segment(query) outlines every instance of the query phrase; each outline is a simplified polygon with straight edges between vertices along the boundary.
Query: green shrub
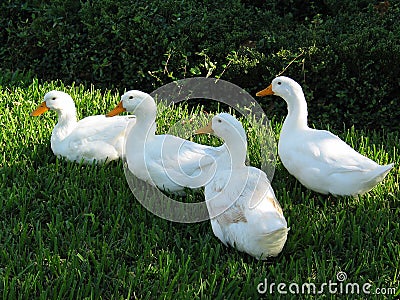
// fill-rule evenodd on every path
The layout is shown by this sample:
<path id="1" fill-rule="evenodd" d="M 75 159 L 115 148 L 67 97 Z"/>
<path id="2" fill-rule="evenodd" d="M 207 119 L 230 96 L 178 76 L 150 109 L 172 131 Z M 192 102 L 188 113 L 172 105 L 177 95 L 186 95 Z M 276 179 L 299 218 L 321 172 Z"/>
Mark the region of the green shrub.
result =
<path id="1" fill-rule="evenodd" d="M 400 110 L 397 106 L 400 91 L 399 86 L 400 25 L 397 21 L 400 16 L 400 6 L 392 0 L 386 12 L 379 12 L 370 1 L 332 0 L 317 1 L 281 0 L 251 1 L 245 0 L 221 1 L 183 1 L 173 0 L 135 1 L 119 0 L 79 1 L 71 0 L 39 1 L 4 0 L 0 5 L 0 34 L 1 69 L 30 71 L 41 80 L 60 79 L 67 83 L 95 84 L 98 88 L 139 89 L 149 92 L 163 84 L 186 77 L 201 76 L 216 76 L 237 84 L 253 93 L 269 84 L 273 77 L 285 70 L 283 74 L 292 77 L 303 86 L 309 105 L 310 123 L 328 123 L 341 129 L 343 123 L 349 126 L 354 125 L 359 128 L 387 128 L 394 131 L 400 129 L 398 122 Z M 268 114 L 286 115 L 286 108 L 282 100 L 263 98 L 261 102 Z"/>

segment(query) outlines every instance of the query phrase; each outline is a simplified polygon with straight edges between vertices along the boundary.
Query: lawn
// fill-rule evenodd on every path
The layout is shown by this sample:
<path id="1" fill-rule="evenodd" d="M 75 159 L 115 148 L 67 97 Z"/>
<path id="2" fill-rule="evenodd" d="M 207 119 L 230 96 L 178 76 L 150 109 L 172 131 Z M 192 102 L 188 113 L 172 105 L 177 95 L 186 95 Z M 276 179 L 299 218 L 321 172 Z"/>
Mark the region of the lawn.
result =
<path id="1" fill-rule="evenodd" d="M 154 216 L 135 200 L 126 181 L 121 161 L 102 166 L 72 163 L 55 157 L 50 149 L 50 135 L 57 118 L 53 111 L 36 118 L 28 115 L 41 102 L 45 93 L 53 88 L 69 92 L 75 100 L 79 117 L 106 113 L 118 103 L 119 97 L 115 91 L 100 91 L 79 86 L 65 86 L 60 81 L 38 83 L 37 79 L 26 82 L 16 79 L 0 81 L 0 140 L 1 144 L 0 177 L 0 293 L 4 299 L 136 299 L 214 299 L 253 298 L 312 299 L 312 294 L 290 294 L 298 286 L 314 283 L 318 288 L 329 282 L 340 283 L 337 278 L 338 272 L 345 272 L 347 277 L 342 283 L 370 284 L 370 294 L 343 295 L 348 298 L 394 298 L 392 287 L 399 297 L 400 265 L 399 133 L 364 131 L 359 127 L 334 131 L 358 151 L 381 164 L 395 162 L 396 166 L 382 183 L 373 190 L 357 199 L 348 197 L 338 198 L 317 194 L 306 189 L 286 171 L 278 159 L 272 185 L 291 229 L 285 247 L 279 256 L 262 262 L 234 249 L 223 246 L 213 234 L 209 222 L 190 224 L 173 223 Z M 188 114 L 188 109 L 183 107 L 179 114 L 171 112 L 158 117 L 159 133 L 167 132 L 167 126 Z M 283 116 L 272 117 L 272 126 L 278 133 Z M 319 297 L 332 300 L 337 296 L 325 288 Z M 250 139 L 249 153 L 258 152 Z M 257 159 L 252 154 L 249 163 L 257 165 Z M 288 294 L 278 292 L 278 283 L 285 283 L 279 287 Z M 267 285 L 273 290 L 260 294 Z M 328 128 L 327 124 L 315 124 L 320 128 Z M 284 101 L 272 97 L 270 101 Z M 375 292 L 387 295 L 371 295 Z"/>

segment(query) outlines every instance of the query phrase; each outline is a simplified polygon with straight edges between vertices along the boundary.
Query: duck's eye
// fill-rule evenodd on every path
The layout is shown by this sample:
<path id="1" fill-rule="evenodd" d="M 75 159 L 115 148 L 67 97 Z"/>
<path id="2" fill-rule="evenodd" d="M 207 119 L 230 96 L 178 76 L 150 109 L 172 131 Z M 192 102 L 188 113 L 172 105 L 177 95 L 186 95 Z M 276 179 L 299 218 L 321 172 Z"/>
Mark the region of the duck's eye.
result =
<path id="1" fill-rule="evenodd" d="M 51 101 L 52 100 L 56 100 L 56 97 L 52 97 Z"/>
<path id="2" fill-rule="evenodd" d="M 216 120 L 220 123 L 223 121 L 220 119 Z"/>
<path id="3" fill-rule="evenodd" d="M 133 96 L 129 96 L 129 99 L 133 99 L 134 97 Z"/>
<path id="4" fill-rule="evenodd" d="M 281 82 L 276 83 L 279 85 L 281 85 Z"/>

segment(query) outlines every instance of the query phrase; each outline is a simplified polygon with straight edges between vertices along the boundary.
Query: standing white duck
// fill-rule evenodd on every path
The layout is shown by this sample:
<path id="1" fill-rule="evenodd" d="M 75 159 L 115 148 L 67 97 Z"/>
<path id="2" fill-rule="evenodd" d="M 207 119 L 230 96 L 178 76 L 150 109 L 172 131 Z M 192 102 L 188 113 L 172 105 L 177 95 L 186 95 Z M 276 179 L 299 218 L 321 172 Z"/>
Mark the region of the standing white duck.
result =
<path id="1" fill-rule="evenodd" d="M 205 198 L 211 221 L 213 232 L 225 245 L 229 245 L 258 259 L 266 259 L 270 256 L 277 256 L 281 251 L 287 239 L 288 228 L 287 223 L 266 174 L 257 168 L 246 166 L 245 162 L 247 149 L 247 140 L 245 131 L 241 123 L 231 115 L 226 113 L 221 113 L 213 117 L 209 125 L 196 131 L 196 133 L 213 133 L 225 141 L 223 154 L 217 160 L 217 168 L 214 177 L 205 187 Z"/>
<path id="2" fill-rule="evenodd" d="M 124 116 L 114 119 L 107 118 L 103 115 L 89 116 L 77 122 L 76 109 L 73 99 L 66 93 L 54 90 L 45 94 L 44 100 L 31 114 L 31 116 L 38 116 L 49 110 L 53 110 L 57 112 L 58 118 L 58 122 L 53 129 L 51 137 L 51 146 L 52 150 L 55 155 L 65 157 L 67 160 L 87 163 L 91 163 L 95 162 L 100 163 L 107 162 L 118 159 L 121 156 L 123 148 L 125 131 L 130 118 Z"/>
<path id="3" fill-rule="evenodd" d="M 278 146 L 278 153 L 285 168 L 306 187 L 319 193 L 345 196 L 349 195 L 354 196 L 367 192 L 384 179 L 394 164 L 380 165 L 357 152 L 335 135 L 328 131 L 309 128 L 307 124 L 307 104 L 301 87 L 297 82 L 287 77 L 281 76 L 274 79 L 269 87 L 257 93 L 256 96 L 275 95 L 282 97 L 287 103 L 288 113 L 281 130 Z"/>
<path id="4" fill-rule="evenodd" d="M 157 107 L 155 101 L 149 94 L 136 90 L 132 90 L 125 93 L 121 98 L 121 102 L 111 111 L 106 115 L 110 117 L 114 116 L 124 111 L 133 112 L 136 117 L 136 124 L 127 133 L 125 149 L 125 155 L 129 171 L 138 178 L 152 185 L 164 190 L 175 193 L 183 191 L 185 187 L 196 188 L 204 186 L 212 174 L 215 158 L 219 153 L 219 149 L 212 147 L 199 144 L 171 135 L 155 135 Z M 210 175 L 206 175 L 208 171 Z"/>

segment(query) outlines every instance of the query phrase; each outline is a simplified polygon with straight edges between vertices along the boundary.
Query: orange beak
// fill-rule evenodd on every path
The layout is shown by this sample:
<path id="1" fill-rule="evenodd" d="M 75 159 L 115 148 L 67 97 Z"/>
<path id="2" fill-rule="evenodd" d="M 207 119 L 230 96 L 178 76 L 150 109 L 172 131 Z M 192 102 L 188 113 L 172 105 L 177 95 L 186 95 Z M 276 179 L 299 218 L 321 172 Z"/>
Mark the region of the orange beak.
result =
<path id="1" fill-rule="evenodd" d="M 261 96 L 274 95 L 274 92 L 272 90 L 272 84 L 267 87 L 267 88 L 256 93 L 256 96 L 261 97 Z"/>
<path id="2" fill-rule="evenodd" d="M 212 128 L 212 119 L 207 125 L 195 131 L 195 134 L 201 134 L 214 133 L 214 130 Z"/>
<path id="3" fill-rule="evenodd" d="M 39 116 L 45 112 L 49 110 L 49 108 L 47 106 L 45 101 L 44 101 L 33 111 L 32 111 L 30 115 L 33 116 Z"/>
<path id="4" fill-rule="evenodd" d="M 126 111 L 127 110 L 123 107 L 122 102 L 121 100 L 118 105 L 112 110 L 108 113 L 107 112 L 106 117 L 112 117 L 117 115 L 121 113 Z"/>

